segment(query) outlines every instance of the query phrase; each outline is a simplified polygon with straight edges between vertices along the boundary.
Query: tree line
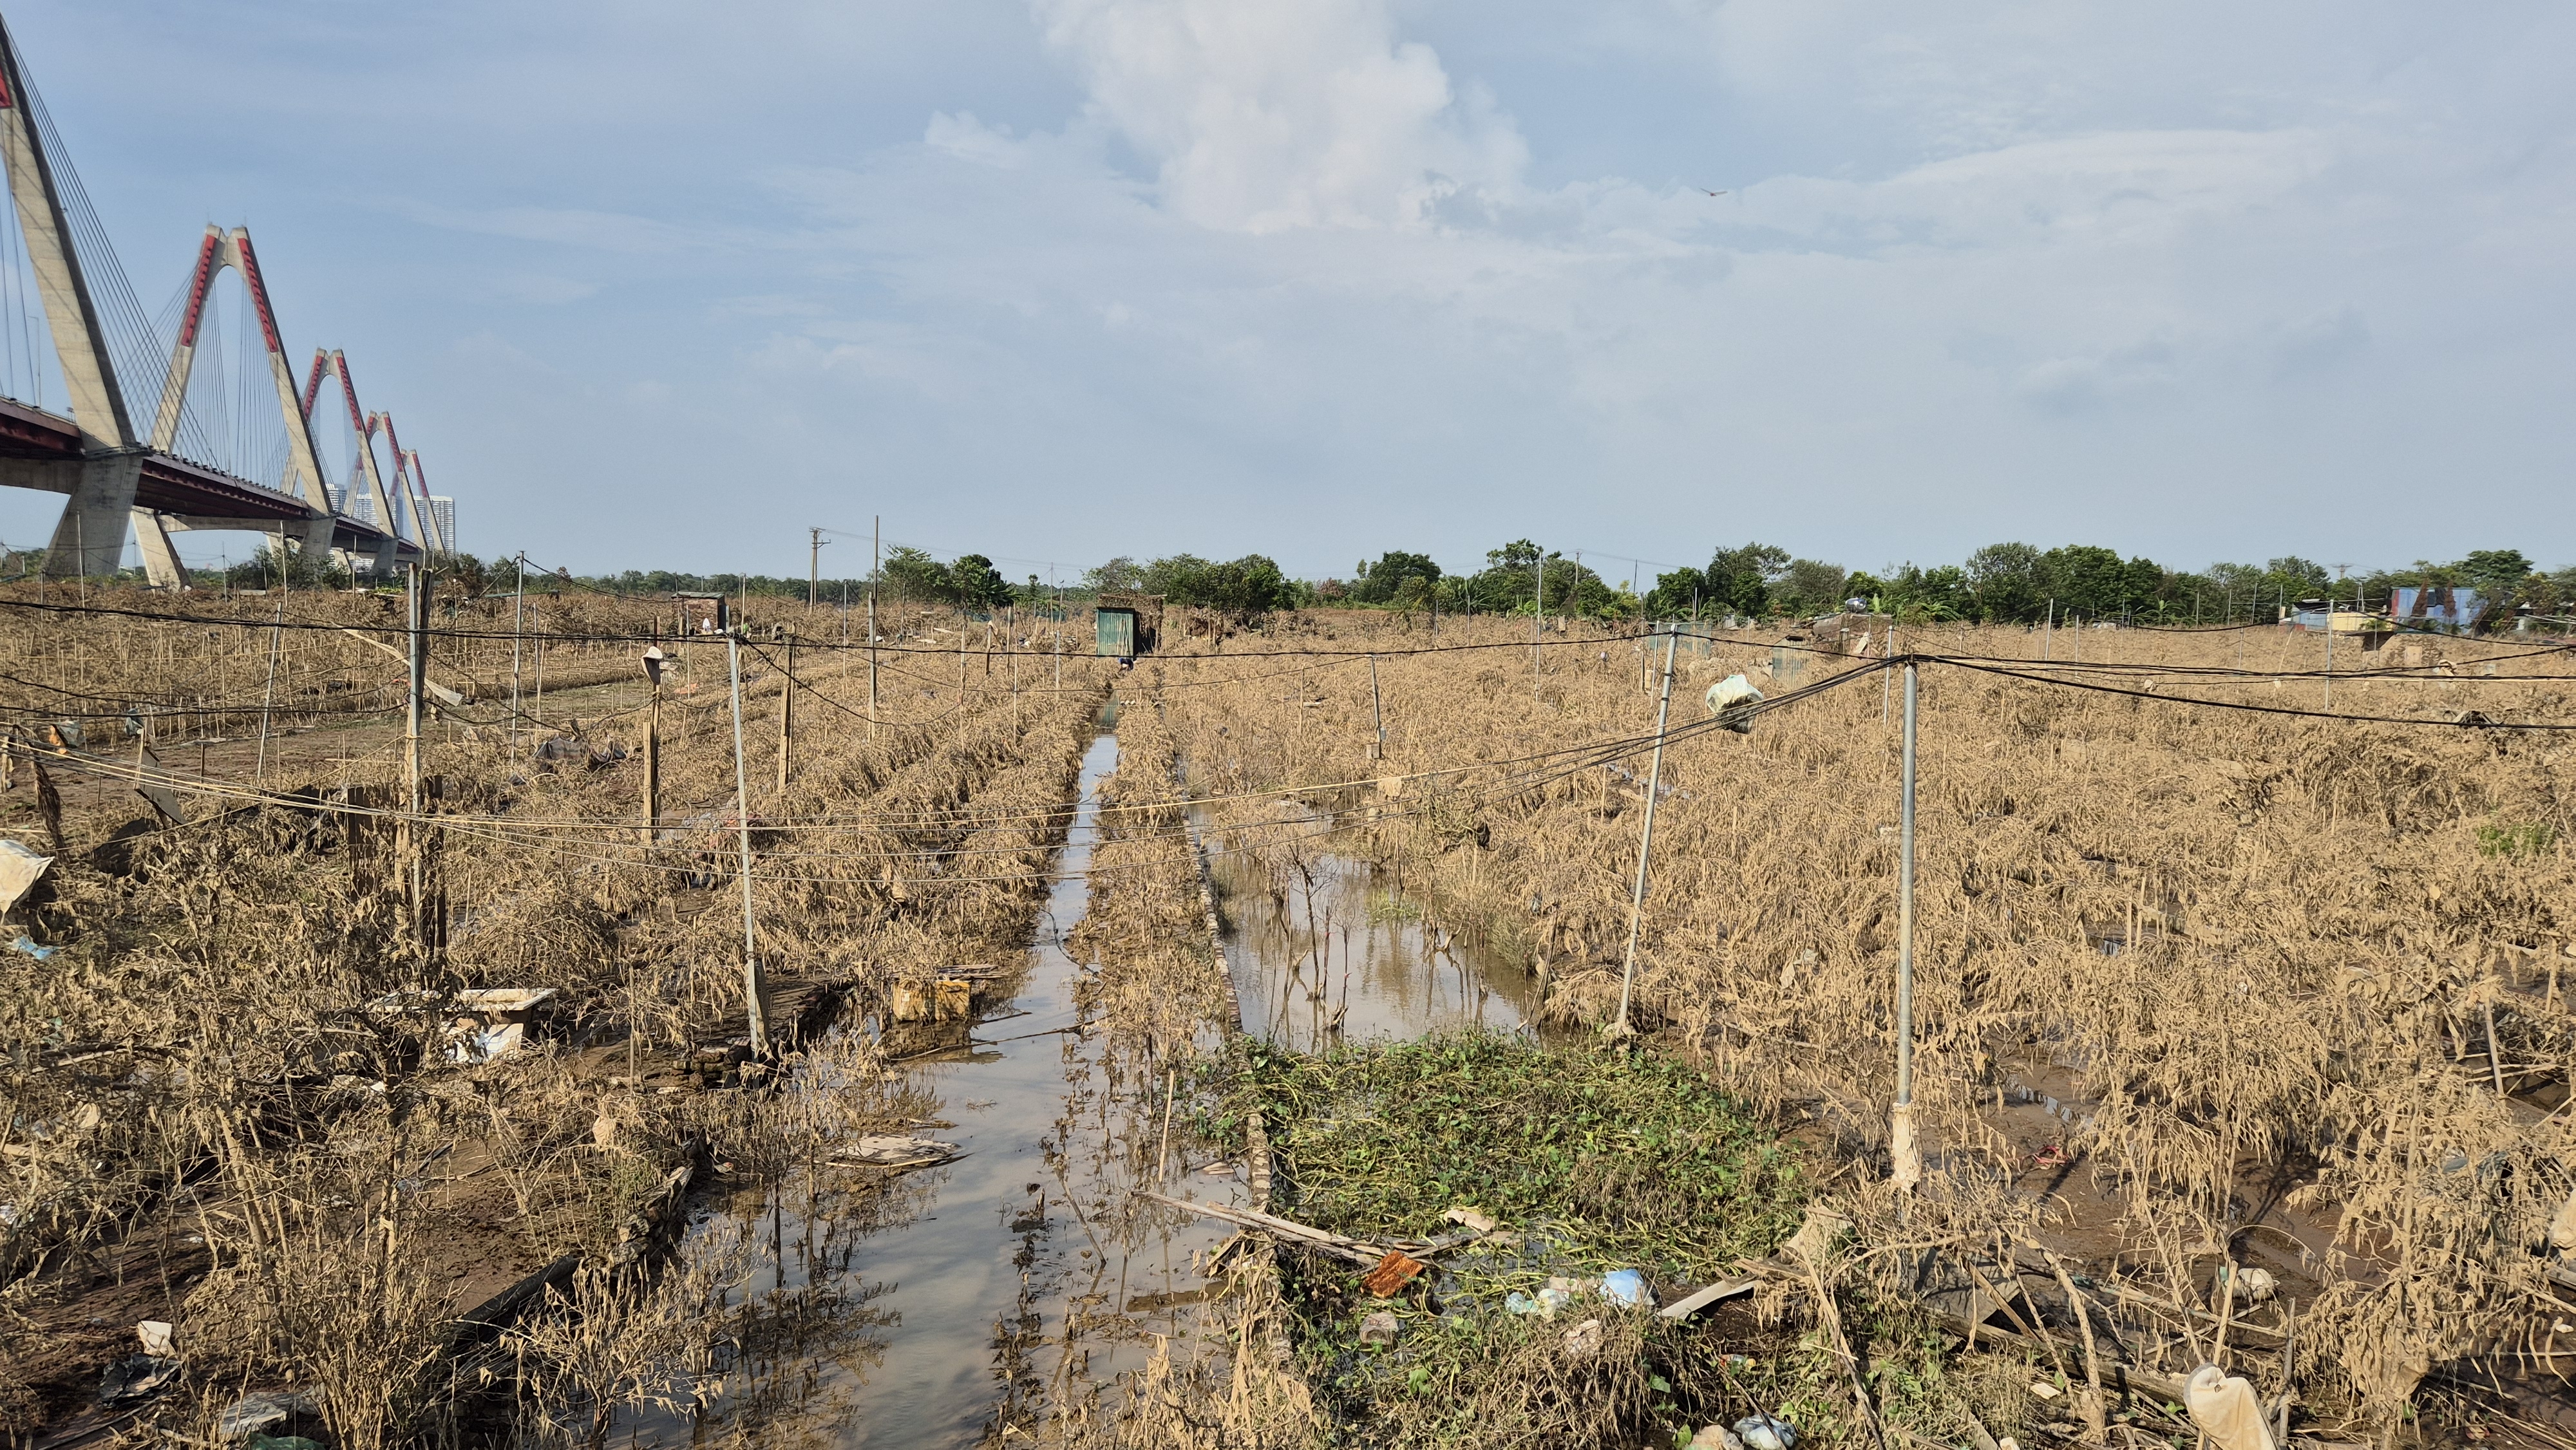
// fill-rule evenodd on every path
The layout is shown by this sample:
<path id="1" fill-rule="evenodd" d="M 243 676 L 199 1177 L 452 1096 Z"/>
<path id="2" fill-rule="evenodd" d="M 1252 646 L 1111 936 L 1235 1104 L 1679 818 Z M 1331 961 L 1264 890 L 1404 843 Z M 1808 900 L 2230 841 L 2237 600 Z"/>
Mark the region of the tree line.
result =
<path id="1" fill-rule="evenodd" d="M 2384 609 L 2400 587 L 2474 588 L 2486 604 L 2489 628 L 2523 608 L 2557 619 L 2576 614 L 2576 566 L 2544 571 L 2519 549 L 2473 550 L 2459 559 L 2345 573 L 2297 556 L 2184 570 L 2096 545 L 2035 546 L 2013 541 L 1979 548 L 1960 563 L 1855 570 L 1759 542 L 1715 548 L 1706 567 L 1662 571 L 1642 591 L 1524 537 L 1487 552 L 1480 567 L 1454 573 L 1425 553 L 1393 550 L 1357 564 L 1349 578 L 1296 579 L 1262 553 L 1220 561 L 1183 553 L 1145 560 L 1118 555 L 1058 587 L 1031 575 L 1014 582 L 988 556 L 969 552 L 944 561 L 917 547 L 892 546 L 876 575 L 881 600 L 983 611 L 1089 601 L 1103 592 L 1160 595 L 1169 603 L 1250 616 L 1296 607 L 1356 607 L 1463 614 L 1556 614 L 1607 619 L 1760 619 L 1807 616 L 1856 607 L 1912 620 L 1999 623 L 2111 620 L 2161 625 L 2273 620 L 2284 610 L 2333 601 L 2338 608 Z M 811 587 L 825 603 L 862 603 L 871 580 L 642 570 L 582 576 L 528 570 L 531 587 L 572 586 L 626 595 L 706 592 L 801 600 Z M 265 544 L 231 569 L 194 570 L 199 585 L 345 587 L 357 582 L 335 556 L 307 559 L 294 549 L 282 560 Z M 462 553 L 441 556 L 437 568 L 475 593 L 505 593 L 518 583 L 514 559 L 486 562 Z M 42 561 L 39 552 L 10 550 L 0 558 L 0 579 L 31 575 Z"/>

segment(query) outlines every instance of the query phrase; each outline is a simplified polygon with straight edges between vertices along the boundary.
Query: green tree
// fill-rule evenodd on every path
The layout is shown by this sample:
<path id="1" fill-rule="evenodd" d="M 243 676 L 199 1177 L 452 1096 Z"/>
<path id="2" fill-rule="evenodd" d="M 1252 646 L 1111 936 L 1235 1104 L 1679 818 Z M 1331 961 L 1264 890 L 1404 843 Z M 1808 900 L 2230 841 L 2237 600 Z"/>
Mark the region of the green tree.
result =
<path id="1" fill-rule="evenodd" d="M 1787 612 L 1803 615 L 1815 615 L 1839 611 L 1843 604 L 1847 572 L 1841 566 L 1810 559 L 1795 559 L 1789 564 L 1775 591 L 1781 607 Z"/>
<path id="2" fill-rule="evenodd" d="M 1925 570 L 1909 562 L 1885 579 L 1885 609 L 1903 619 L 1918 622 L 1958 620 L 1974 617 L 1976 606 L 1974 585 L 1966 569 L 1949 564 Z"/>
<path id="3" fill-rule="evenodd" d="M 2041 551 L 2028 543 L 2010 542 L 1985 546 L 1969 556 L 1964 567 L 1971 581 L 1976 614 L 1986 620 L 2019 622 L 2040 619 L 2047 611 L 2048 592 Z"/>
<path id="4" fill-rule="evenodd" d="M 955 584 L 951 571 L 924 550 L 899 544 L 889 551 L 881 567 L 882 584 L 899 598 L 911 602 L 956 602 Z"/>
<path id="5" fill-rule="evenodd" d="M 1792 559 L 1785 549 L 1766 544 L 1750 543 L 1734 549 L 1719 549 L 1705 573 L 1708 600 L 1729 613 L 1757 617 L 1772 613 L 1771 587 L 1784 576 Z"/>
<path id="6" fill-rule="evenodd" d="M 986 556 L 972 553 L 960 556 L 948 566 L 954 601 L 970 609 L 995 609 L 1011 603 L 1015 596 L 1013 588 Z"/>
<path id="7" fill-rule="evenodd" d="M 1256 553 L 1220 564 L 1184 554 L 1156 560 L 1144 570 L 1151 592 L 1162 593 L 1170 603 L 1222 610 L 1246 616 L 1288 607 L 1296 602 L 1298 592 L 1273 560 Z"/>
<path id="8" fill-rule="evenodd" d="M 1096 594 L 1102 592 L 1141 592 L 1145 587 L 1144 568 L 1131 557 L 1122 555 L 1086 571 L 1079 587 L 1085 592 Z"/>
<path id="9" fill-rule="evenodd" d="M 2472 551 L 2452 567 L 2463 581 L 2476 588 L 2488 599 L 2507 604 L 2519 601 L 2536 571 L 2534 565 L 2518 549 Z"/>
<path id="10" fill-rule="evenodd" d="M 1705 572 L 1697 569 L 1686 569 L 1661 573 L 1643 600 L 1643 611 L 1650 617 L 1661 619 L 1689 618 L 1702 607 L 1707 592 Z"/>
<path id="11" fill-rule="evenodd" d="M 1399 551 L 1388 551 L 1373 565 L 1364 561 L 1358 565 L 1357 579 L 1350 590 L 1352 597 L 1363 603 L 1382 604 L 1395 602 L 1409 581 L 1419 581 L 1426 585 L 1437 583 L 1444 576 L 1440 567 L 1428 555 Z"/>

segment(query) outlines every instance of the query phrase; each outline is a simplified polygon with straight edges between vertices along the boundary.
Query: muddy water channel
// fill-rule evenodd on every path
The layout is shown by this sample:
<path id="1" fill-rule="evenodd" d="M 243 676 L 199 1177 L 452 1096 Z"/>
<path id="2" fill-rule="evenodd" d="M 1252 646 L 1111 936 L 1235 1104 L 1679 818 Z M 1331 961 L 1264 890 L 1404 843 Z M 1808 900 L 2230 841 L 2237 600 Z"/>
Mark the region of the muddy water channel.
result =
<path id="1" fill-rule="evenodd" d="M 1248 1208 L 1247 1173 L 1164 1120 L 1173 1064 L 1149 1060 L 1104 1023 L 1086 988 L 1091 972 L 1064 948 L 1087 907 L 1100 782 L 1117 769 L 1116 736 L 1101 734 L 1082 760 L 1077 811 L 1030 951 L 977 1000 L 971 1020 L 890 1025 L 870 1015 L 837 1030 L 881 1035 L 913 1130 L 959 1149 L 949 1162 L 898 1174 L 853 1164 L 811 1163 L 723 1201 L 693 1229 L 684 1256 L 692 1271 L 735 1280 L 747 1328 L 732 1353 L 722 1399 L 702 1416 L 648 1416 L 636 1428 L 643 1443 L 670 1447 L 737 1438 L 833 1447 L 969 1447 L 1015 1440 L 1060 1417 L 1079 1423 L 1109 1409 L 1102 1392 L 1122 1373 L 1144 1369 L 1158 1342 L 1185 1340 L 1204 1287 L 1202 1260 L 1232 1228 L 1136 1199 L 1138 1188 Z M 1224 948 L 1248 1031 L 1297 1050 L 1467 1026 L 1519 1028 L 1531 989 L 1529 977 L 1427 927 L 1365 864 L 1312 854 L 1280 889 L 1259 861 L 1217 853 L 1211 866 L 1228 933 Z"/>
<path id="2" fill-rule="evenodd" d="M 967 1022 L 886 1026 L 870 1017 L 840 1030 L 883 1033 L 922 1133 L 961 1150 L 947 1163 L 894 1175 L 881 1168 L 827 1164 L 786 1174 L 773 1191 L 740 1195 L 692 1230 L 691 1262 L 747 1264 L 750 1319 L 719 1404 L 697 1423 L 675 1418 L 641 1427 L 648 1444 L 708 1443 L 728 1431 L 750 1441 L 838 1447 L 941 1447 L 998 1444 L 1062 1413 L 1080 1419 L 1103 1383 L 1145 1364 L 1159 1333 L 1172 1334 L 1205 1283 L 1193 1261 L 1231 1231 L 1213 1221 L 1139 1209 L 1134 1190 L 1157 1185 L 1211 1202 L 1242 1202 L 1241 1175 L 1176 1133 L 1169 1159 L 1159 1165 L 1167 1077 L 1110 1038 L 1083 992 L 1087 971 L 1063 949 L 1087 906 L 1085 872 L 1096 837 L 1097 786 L 1118 764 L 1116 737 L 1103 733 L 1083 757 L 1079 808 L 1024 967 L 1013 966 Z"/>

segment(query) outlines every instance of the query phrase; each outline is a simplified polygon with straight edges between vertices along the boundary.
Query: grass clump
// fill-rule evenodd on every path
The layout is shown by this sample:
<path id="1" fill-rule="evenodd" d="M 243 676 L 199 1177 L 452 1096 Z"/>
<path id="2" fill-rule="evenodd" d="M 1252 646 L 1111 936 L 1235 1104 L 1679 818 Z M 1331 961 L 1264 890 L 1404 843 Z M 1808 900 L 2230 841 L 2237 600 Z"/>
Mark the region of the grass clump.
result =
<path id="1" fill-rule="evenodd" d="M 1307 1259 L 1287 1275 L 1300 1359 L 1361 1444 L 1661 1444 L 1678 1427 L 1798 1402 L 1819 1403 L 1831 1362 L 1814 1344 L 1771 1332 L 1729 1337 L 1704 1321 L 1682 1326 L 1601 1296 L 1595 1285 L 1609 1269 L 1637 1269 L 1664 1298 L 1723 1276 L 1739 1258 L 1767 1253 L 1797 1225 L 1808 1186 L 1801 1162 L 1756 1116 L 1681 1064 L 1651 1055 L 1549 1047 L 1515 1036 L 1469 1034 L 1301 1057 L 1254 1049 L 1246 1080 L 1273 1127 L 1288 1213 L 1318 1227 L 1373 1240 L 1426 1238 L 1458 1227 L 1443 1218 L 1451 1207 L 1472 1206 L 1501 1222 L 1503 1235 L 1450 1253 L 1390 1301 L 1371 1298 L 1347 1263 Z M 1359 1326 L 1377 1310 L 1393 1311 L 1402 1326 L 1393 1346 L 1362 1346 Z M 1571 1299 L 1546 1314 L 1527 1312 L 1552 1281 L 1575 1285 Z M 1597 1319 L 1597 1347 L 1567 1335 Z"/>
<path id="2" fill-rule="evenodd" d="M 2490 857 L 2537 857 L 2547 854 L 2556 844 L 2557 832 L 2547 823 L 2524 824 L 2488 824 L 2477 826 L 2476 835 L 2479 854 Z"/>

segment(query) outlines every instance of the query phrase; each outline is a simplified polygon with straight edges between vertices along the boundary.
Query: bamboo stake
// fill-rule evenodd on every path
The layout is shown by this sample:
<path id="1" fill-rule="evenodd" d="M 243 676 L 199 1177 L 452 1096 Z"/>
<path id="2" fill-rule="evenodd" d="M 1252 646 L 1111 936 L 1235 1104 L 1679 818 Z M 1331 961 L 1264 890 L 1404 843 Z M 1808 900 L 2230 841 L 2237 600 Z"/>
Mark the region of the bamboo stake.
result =
<path id="1" fill-rule="evenodd" d="M 793 672 L 794 660 L 794 637 L 791 632 L 784 645 L 785 664 L 782 673 L 779 713 L 779 730 L 777 776 L 777 791 L 783 797 L 788 787 L 792 741 L 795 683 Z"/>
<path id="2" fill-rule="evenodd" d="M 282 599 L 276 608 L 268 660 L 267 682 L 264 693 L 254 780 L 255 785 L 264 782 L 265 758 L 270 730 L 277 670 L 282 639 L 282 622 L 283 604 Z"/>
<path id="3" fill-rule="evenodd" d="M 1668 629 L 1666 653 L 1656 726 L 1656 741 L 1651 760 L 1638 868 L 1634 882 L 1619 1011 L 1609 1034 L 1615 1039 L 1633 1034 L 1629 1020 L 1635 974 L 1637 945 L 1640 933 L 1660 783 L 1660 770 L 1670 703 L 1674 660 L 1679 634 Z"/>
<path id="4" fill-rule="evenodd" d="M 766 1019 L 766 991 L 762 970 L 756 954 L 747 781 L 744 763 L 739 637 L 738 626 L 727 633 L 737 799 L 738 851 L 743 913 L 744 966 L 748 1029 L 754 1055 L 764 1061 L 771 1056 Z"/>
<path id="5" fill-rule="evenodd" d="M 1369 665 L 1375 738 L 1370 751 L 1369 759 L 1383 761 L 1385 752 L 1385 731 L 1379 687 L 1376 654 L 1369 655 Z"/>
<path id="6" fill-rule="evenodd" d="M 1905 666 L 1904 729 L 1902 757 L 1901 848 L 1899 891 L 1900 945 L 1896 991 L 1896 1088 L 1891 1120 L 1891 1179 L 1900 1189 L 1909 1190 L 1919 1182 L 1922 1170 L 1912 1122 L 1913 965 L 1918 691 L 1917 665 L 1910 658 Z"/>
<path id="7" fill-rule="evenodd" d="M 517 584 L 514 592 L 511 711 L 507 734 L 506 759 L 515 760 L 516 741 L 520 722 L 520 691 L 523 649 L 523 628 L 525 593 L 525 559 L 523 552 L 517 556 Z"/>
<path id="8" fill-rule="evenodd" d="M 868 640 L 869 646 L 868 669 L 868 719 L 870 740 L 875 738 L 878 715 L 878 633 L 877 616 L 878 576 L 881 566 L 881 516 L 872 521 L 872 559 L 867 601 Z"/>
<path id="9" fill-rule="evenodd" d="M 422 812 L 423 800 L 421 745 L 426 674 L 426 630 L 429 592 L 418 564 L 408 568 L 409 598 L 408 602 L 409 650 L 405 736 L 405 766 L 408 794 L 408 811 L 401 824 L 398 855 L 405 862 L 414 932 L 426 935 L 424 881 L 417 821 Z"/>

